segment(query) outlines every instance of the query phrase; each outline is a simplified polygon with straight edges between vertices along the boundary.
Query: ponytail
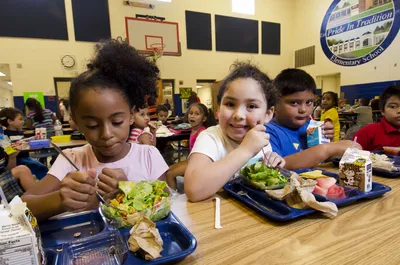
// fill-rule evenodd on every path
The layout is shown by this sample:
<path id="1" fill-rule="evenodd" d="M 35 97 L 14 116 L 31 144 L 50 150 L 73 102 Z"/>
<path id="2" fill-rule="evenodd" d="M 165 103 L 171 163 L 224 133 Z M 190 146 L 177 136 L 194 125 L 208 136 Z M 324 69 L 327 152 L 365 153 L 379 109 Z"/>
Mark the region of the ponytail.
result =
<path id="1" fill-rule="evenodd" d="M 44 119 L 43 113 L 43 109 L 41 105 L 36 99 L 32 98 L 28 98 L 26 102 L 26 106 L 27 106 L 29 110 L 34 110 L 35 112 L 34 118 L 36 122 L 42 122 Z"/>

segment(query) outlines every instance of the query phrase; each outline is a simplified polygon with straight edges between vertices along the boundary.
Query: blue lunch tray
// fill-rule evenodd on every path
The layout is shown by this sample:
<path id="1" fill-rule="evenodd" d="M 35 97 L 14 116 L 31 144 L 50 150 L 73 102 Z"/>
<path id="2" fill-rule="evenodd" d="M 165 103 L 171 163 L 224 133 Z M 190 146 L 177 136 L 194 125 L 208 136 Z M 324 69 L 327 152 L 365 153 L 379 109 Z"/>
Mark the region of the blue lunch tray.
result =
<path id="1" fill-rule="evenodd" d="M 106 223 L 101 216 L 98 211 L 89 211 L 80 213 L 67 215 L 54 219 L 39 223 L 39 230 L 40 230 L 44 248 L 48 248 L 55 247 L 59 246 L 65 243 L 71 242 L 76 240 L 95 235 L 102 232 L 106 229 Z M 80 233 L 80 237 L 74 237 L 74 233 Z"/>
<path id="2" fill-rule="evenodd" d="M 224 185 L 223 189 L 235 198 L 253 208 L 265 216 L 276 221 L 289 221 L 317 212 L 317 210 L 311 209 L 296 209 L 289 206 L 284 202 L 270 198 L 264 191 L 253 189 L 239 182 L 234 181 Z M 354 203 L 361 199 L 370 199 L 378 197 L 391 190 L 389 186 L 373 182 L 372 186 L 372 190 L 368 193 L 344 187 L 346 198 L 342 199 L 329 199 L 314 193 L 316 200 L 321 202 L 326 201 L 334 202 L 338 206 L 342 206 Z M 338 179 L 338 174 L 331 172 L 323 171 L 323 174 Z M 246 192 L 255 202 L 244 196 L 237 193 L 241 191 Z M 296 173 L 300 173 L 314 170 L 312 169 L 302 169 L 300 170 L 295 170 Z"/>
<path id="3" fill-rule="evenodd" d="M 45 249 L 49 265 L 61 265 L 63 252 L 58 252 L 57 249 L 62 250 L 63 244 L 87 237 L 93 236 L 109 230 L 105 221 L 98 211 L 92 211 L 79 214 L 74 214 L 40 223 L 39 226 L 41 232 L 43 244 Z M 136 254 L 128 251 L 128 260 L 123 264 L 174 264 L 182 260 L 193 252 L 197 246 L 197 242 L 195 238 L 174 214 L 171 211 L 166 218 L 156 223 L 156 225 L 164 242 L 163 246 L 164 250 L 161 253 L 162 257 L 151 261 L 147 261 L 136 256 Z M 126 242 L 128 241 L 130 228 L 120 230 L 120 231 Z M 73 235 L 78 232 L 82 233 L 77 239 Z"/>
<path id="4" fill-rule="evenodd" d="M 197 246 L 197 242 L 195 238 L 179 220 L 171 211 L 168 216 L 164 219 L 156 223 L 156 227 L 157 227 L 159 231 L 163 241 L 163 250 L 161 253 L 162 257 L 149 261 L 139 258 L 136 254 L 129 251 L 127 261 L 123 264 L 153 264 L 175 264 L 183 259 L 187 256 L 191 254 L 195 250 Z M 125 229 L 121 229 L 120 231 L 123 237 L 128 241 L 130 228 Z"/>

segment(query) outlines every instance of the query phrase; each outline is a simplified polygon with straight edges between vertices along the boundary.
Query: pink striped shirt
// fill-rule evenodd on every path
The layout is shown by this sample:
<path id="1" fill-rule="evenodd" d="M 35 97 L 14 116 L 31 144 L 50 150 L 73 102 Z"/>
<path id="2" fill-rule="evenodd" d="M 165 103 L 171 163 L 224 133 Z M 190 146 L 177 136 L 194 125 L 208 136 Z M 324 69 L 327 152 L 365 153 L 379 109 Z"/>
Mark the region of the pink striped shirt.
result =
<path id="1" fill-rule="evenodd" d="M 152 143 L 153 141 L 153 136 L 152 134 L 145 131 L 141 129 L 137 128 L 133 128 L 131 131 L 129 138 L 129 142 L 133 143 L 137 143 L 141 144 L 138 142 L 138 138 L 142 135 L 145 134 L 149 134 L 151 138 Z"/>

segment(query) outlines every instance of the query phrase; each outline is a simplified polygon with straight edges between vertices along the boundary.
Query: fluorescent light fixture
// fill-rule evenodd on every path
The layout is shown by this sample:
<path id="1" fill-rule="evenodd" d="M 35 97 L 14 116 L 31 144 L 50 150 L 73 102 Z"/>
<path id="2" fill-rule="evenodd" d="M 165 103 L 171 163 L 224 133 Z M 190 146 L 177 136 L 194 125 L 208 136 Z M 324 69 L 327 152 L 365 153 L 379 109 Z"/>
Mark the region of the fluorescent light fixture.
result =
<path id="1" fill-rule="evenodd" d="M 165 2 L 171 2 L 173 0 L 158 0 L 156 1 Z"/>
<path id="2" fill-rule="evenodd" d="M 8 85 L 12 85 L 12 82 L 10 81 L 6 83 L 10 84 Z"/>
<path id="3" fill-rule="evenodd" d="M 255 15 L 255 0 L 232 0 L 232 12 L 238 13 L 251 15 Z"/>
<path id="4" fill-rule="evenodd" d="M 0 76 L 6 76 L 4 73 L 0 72 Z"/>
<path id="5" fill-rule="evenodd" d="M 197 85 L 196 88 L 202 88 L 204 86 L 200 85 Z"/>

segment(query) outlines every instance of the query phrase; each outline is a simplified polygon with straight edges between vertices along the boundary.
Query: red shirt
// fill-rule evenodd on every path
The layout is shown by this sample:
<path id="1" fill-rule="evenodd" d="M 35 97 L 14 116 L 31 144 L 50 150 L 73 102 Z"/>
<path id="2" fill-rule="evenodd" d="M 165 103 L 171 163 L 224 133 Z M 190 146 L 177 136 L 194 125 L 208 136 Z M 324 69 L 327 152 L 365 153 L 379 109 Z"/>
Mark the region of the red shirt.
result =
<path id="1" fill-rule="evenodd" d="M 364 127 L 355 133 L 353 140 L 357 136 L 357 142 L 362 146 L 363 150 L 373 151 L 378 150 L 383 150 L 384 146 L 400 147 L 400 131 L 387 122 L 383 116 L 381 122 L 368 125 Z"/>

